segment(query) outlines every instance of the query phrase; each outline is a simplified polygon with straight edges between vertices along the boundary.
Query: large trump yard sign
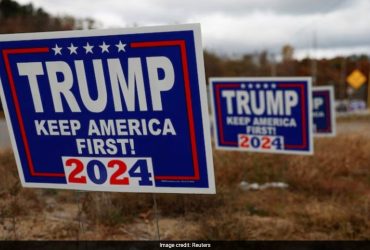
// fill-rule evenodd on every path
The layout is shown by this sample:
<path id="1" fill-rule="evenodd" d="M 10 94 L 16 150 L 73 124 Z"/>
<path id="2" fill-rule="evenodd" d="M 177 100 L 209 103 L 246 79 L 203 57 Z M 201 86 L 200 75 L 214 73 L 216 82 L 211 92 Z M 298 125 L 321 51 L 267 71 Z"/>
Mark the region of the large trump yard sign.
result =
<path id="1" fill-rule="evenodd" d="M 313 154 L 312 134 L 311 101 L 311 78 L 210 78 L 210 90 L 214 117 L 215 131 L 214 135 L 215 139 L 216 147 L 220 149 L 276 153 L 303 154 Z"/>
<path id="2" fill-rule="evenodd" d="M 4 106 L 22 184 L 26 187 L 60 188 L 86 190 L 129 192 L 215 193 L 215 188 L 208 116 L 203 58 L 199 25 L 179 25 L 175 26 L 130 29 L 23 34 L 0 36 L 0 54 L 1 96 Z"/>
<path id="3" fill-rule="evenodd" d="M 313 125 L 314 135 L 319 137 L 322 136 L 335 136 L 336 132 L 335 112 L 334 97 L 334 90 L 333 86 L 319 86 L 317 87 L 313 87 L 313 91 L 312 95 L 313 101 Z"/>

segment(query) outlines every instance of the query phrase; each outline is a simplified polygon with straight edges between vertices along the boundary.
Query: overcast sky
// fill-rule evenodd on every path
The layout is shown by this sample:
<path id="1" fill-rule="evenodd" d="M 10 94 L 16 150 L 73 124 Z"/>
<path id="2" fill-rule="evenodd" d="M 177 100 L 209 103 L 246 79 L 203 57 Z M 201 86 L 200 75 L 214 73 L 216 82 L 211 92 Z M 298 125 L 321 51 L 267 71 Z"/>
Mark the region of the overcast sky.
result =
<path id="1" fill-rule="evenodd" d="M 41 7 L 50 13 L 58 15 L 70 15 L 81 18 L 91 17 L 97 21 L 101 28 L 161 25 L 187 23 L 201 23 L 204 47 L 220 54 L 232 56 L 248 53 L 258 52 L 265 49 L 272 53 L 279 54 L 282 46 L 288 43 L 294 46 L 296 57 L 301 58 L 306 56 L 323 57 L 332 57 L 338 55 L 360 54 L 361 53 L 370 54 L 370 0 L 365 0 L 16 0 L 22 4 L 31 2 L 37 7 Z M 317 45 L 315 50 L 313 49 L 315 39 Z"/>

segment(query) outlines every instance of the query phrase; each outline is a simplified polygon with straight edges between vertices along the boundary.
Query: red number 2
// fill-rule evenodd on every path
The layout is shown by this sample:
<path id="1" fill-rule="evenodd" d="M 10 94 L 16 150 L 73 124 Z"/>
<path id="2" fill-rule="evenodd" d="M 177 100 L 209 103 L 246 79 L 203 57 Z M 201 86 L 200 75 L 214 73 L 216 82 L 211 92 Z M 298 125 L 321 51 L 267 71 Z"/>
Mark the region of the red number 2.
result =
<path id="1" fill-rule="evenodd" d="M 241 135 L 240 138 L 240 147 L 243 147 L 248 148 L 249 146 L 249 137 L 245 135 Z"/>
<path id="2" fill-rule="evenodd" d="M 83 164 L 80 160 L 72 158 L 66 161 L 66 166 L 68 167 L 72 167 L 74 164 L 75 168 L 72 171 L 68 177 L 68 182 L 71 183 L 80 183 L 85 184 L 87 183 L 86 178 L 85 176 L 76 177 L 83 171 Z"/>
<path id="3" fill-rule="evenodd" d="M 262 138 L 262 148 L 265 149 L 269 149 L 271 148 L 270 141 L 271 143 L 271 139 L 269 137 L 265 136 L 263 137 Z"/>
<path id="4" fill-rule="evenodd" d="M 111 168 L 118 166 L 118 168 L 112 175 L 110 179 L 110 184 L 115 185 L 129 185 L 129 179 L 128 177 L 124 177 L 119 179 L 120 176 L 124 174 L 127 170 L 127 166 L 123 161 L 117 160 L 112 160 L 108 162 L 108 167 Z"/>

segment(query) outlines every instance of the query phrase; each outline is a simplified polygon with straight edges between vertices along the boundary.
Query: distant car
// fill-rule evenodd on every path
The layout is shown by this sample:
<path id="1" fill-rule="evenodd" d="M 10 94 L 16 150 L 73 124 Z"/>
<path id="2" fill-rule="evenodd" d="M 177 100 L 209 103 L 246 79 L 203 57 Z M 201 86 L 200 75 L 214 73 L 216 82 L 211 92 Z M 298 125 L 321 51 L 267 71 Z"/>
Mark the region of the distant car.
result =
<path id="1" fill-rule="evenodd" d="M 336 112 L 341 113 L 343 113 L 348 112 L 349 108 L 349 102 L 346 100 L 336 100 L 335 102 L 335 106 Z"/>
<path id="2" fill-rule="evenodd" d="M 352 100 L 351 102 L 350 100 L 349 107 L 349 111 L 351 112 L 358 111 L 362 111 L 366 110 L 367 107 L 365 101 L 361 100 Z"/>

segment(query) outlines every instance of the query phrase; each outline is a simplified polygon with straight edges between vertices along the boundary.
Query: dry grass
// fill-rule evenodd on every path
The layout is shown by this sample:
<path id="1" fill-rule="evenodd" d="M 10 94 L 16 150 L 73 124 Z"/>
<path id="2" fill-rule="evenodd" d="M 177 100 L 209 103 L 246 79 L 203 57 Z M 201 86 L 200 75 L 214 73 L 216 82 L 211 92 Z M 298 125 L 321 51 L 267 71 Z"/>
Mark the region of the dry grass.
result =
<path id="1" fill-rule="evenodd" d="M 315 156 L 307 158 L 299 157 L 294 158 L 289 162 L 289 166 L 287 174 L 287 180 L 295 189 L 304 190 L 310 193 L 318 196 L 329 195 L 345 196 L 348 198 L 352 196 L 357 197 L 369 191 L 370 171 L 369 165 L 370 163 L 370 141 L 360 135 L 356 136 L 339 136 L 334 139 L 320 139 L 315 145 Z"/>
<path id="2" fill-rule="evenodd" d="M 364 137 L 353 135 L 341 135 L 334 138 L 324 138 L 315 140 L 315 156 L 293 156 L 214 151 L 214 156 L 217 190 L 217 195 L 187 195 L 165 194 L 157 195 L 162 239 L 173 240 L 179 239 L 198 240 L 267 240 L 275 239 L 286 240 L 305 239 L 309 240 L 370 239 L 370 142 Z M 0 206 L 1 216 L 0 223 L 5 229 L 0 229 L 0 239 L 9 239 L 19 238 L 28 239 L 75 239 L 77 233 L 81 239 L 155 239 L 153 205 L 152 194 L 142 194 L 103 193 L 26 189 L 20 188 L 13 156 L 8 152 L 0 154 Z M 239 183 L 244 180 L 261 183 L 275 181 L 282 181 L 289 184 L 289 188 L 284 190 L 269 189 L 261 191 L 244 191 L 239 188 Z M 39 228 L 38 233 L 30 234 L 14 233 L 14 225 L 21 232 L 27 232 L 26 227 L 36 227 L 30 221 L 35 220 L 36 213 L 45 216 L 45 224 L 53 225 L 53 229 L 48 232 L 46 227 Z M 81 230 L 79 223 L 84 225 Z"/>

